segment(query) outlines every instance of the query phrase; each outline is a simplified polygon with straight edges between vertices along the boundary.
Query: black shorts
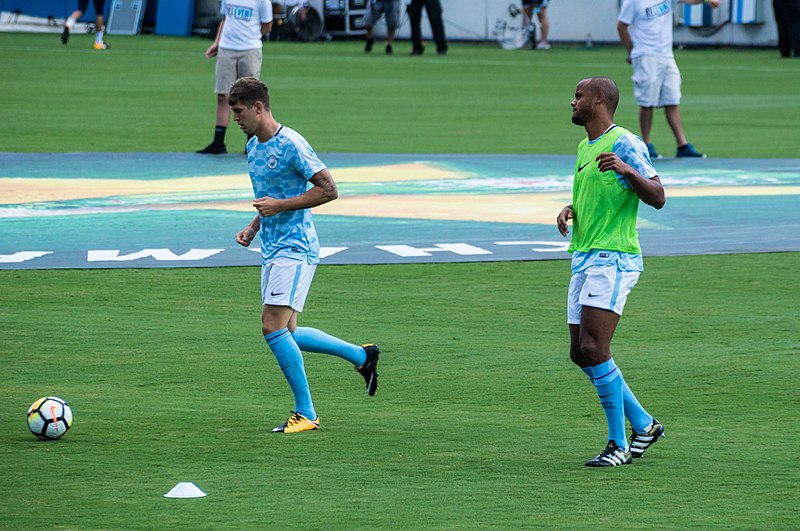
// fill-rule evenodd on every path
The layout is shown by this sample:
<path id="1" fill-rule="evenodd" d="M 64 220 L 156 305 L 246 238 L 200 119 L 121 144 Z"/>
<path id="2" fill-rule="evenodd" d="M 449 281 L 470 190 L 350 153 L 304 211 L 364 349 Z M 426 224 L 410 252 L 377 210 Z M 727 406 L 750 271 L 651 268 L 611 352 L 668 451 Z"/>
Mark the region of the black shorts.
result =
<path id="1" fill-rule="evenodd" d="M 93 0 L 93 3 L 96 15 L 104 15 L 104 8 L 105 0 Z M 78 0 L 78 10 L 85 13 L 87 9 L 89 0 Z"/>

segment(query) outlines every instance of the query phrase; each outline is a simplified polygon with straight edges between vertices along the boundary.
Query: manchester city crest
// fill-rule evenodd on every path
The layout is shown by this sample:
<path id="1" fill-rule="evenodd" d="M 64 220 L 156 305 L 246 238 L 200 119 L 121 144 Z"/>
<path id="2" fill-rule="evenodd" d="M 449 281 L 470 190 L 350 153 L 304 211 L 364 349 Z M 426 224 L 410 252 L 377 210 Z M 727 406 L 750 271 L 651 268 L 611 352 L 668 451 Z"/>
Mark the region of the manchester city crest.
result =
<path id="1" fill-rule="evenodd" d="M 273 169 L 277 167 L 278 161 L 277 157 L 274 155 L 270 155 L 267 162 L 270 169 Z"/>

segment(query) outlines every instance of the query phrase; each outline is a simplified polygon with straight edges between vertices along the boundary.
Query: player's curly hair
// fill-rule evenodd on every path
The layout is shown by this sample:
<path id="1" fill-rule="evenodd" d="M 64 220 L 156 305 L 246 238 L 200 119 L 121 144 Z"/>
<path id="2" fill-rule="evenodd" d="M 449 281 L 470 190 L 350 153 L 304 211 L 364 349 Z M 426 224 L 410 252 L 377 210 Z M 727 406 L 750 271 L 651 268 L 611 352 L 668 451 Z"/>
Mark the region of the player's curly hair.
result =
<path id="1" fill-rule="evenodd" d="M 237 80 L 231 88 L 228 98 L 229 105 L 233 105 L 236 103 L 245 104 L 248 108 L 254 106 L 257 101 L 261 101 L 265 109 L 270 109 L 270 101 L 268 87 L 260 80 L 254 77 L 244 77 Z"/>

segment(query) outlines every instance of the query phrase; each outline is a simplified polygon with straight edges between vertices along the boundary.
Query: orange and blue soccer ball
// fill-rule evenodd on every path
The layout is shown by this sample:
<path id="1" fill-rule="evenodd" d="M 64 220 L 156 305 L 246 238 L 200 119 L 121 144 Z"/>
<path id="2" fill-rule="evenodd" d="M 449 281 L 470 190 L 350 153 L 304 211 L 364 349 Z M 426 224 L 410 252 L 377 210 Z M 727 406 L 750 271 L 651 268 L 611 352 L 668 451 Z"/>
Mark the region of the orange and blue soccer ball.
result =
<path id="1" fill-rule="evenodd" d="M 73 421 L 73 416 L 71 407 L 62 398 L 51 396 L 41 398 L 33 403 L 30 407 L 27 414 L 27 424 L 29 429 L 33 435 L 40 439 L 49 440 L 60 439 L 70 428 Z"/>

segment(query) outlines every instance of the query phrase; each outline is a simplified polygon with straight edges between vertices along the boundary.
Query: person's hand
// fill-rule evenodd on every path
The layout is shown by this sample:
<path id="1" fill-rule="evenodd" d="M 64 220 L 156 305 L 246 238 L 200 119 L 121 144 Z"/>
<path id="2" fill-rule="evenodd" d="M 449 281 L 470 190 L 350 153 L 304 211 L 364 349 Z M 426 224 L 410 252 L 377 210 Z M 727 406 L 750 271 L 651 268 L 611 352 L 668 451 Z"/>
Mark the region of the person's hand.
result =
<path id="1" fill-rule="evenodd" d="M 255 200 L 253 203 L 253 207 L 257 209 L 260 215 L 265 217 L 269 217 L 281 212 L 280 201 L 267 196 L 265 196 Z"/>
<path id="2" fill-rule="evenodd" d="M 631 168 L 629 165 L 624 162 L 613 152 L 605 152 L 599 154 L 595 159 L 598 163 L 598 168 L 600 172 L 603 172 L 611 170 L 621 175 L 626 175 Z"/>
<path id="3" fill-rule="evenodd" d="M 628 54 L 626 58 L 627 65 L 628 64 L 632 64 L 632 60 L 630 54 Z"/>
<path id="4" fill-rule="evenodd" d="M 255 236 L 256 232 L 250 225 L 244 229 L 240 231 L 236 234 L 236 242 L 243 246 L 248 247 L 253 240 Z"/>
<path id="5" fill-rule="evenodd" d="M 213 44 L 206 50 L 205 55 L 206 58 L 211 58 L 216 56 L 218 51 L 218 46 L 215 42 L 215 44 Z"/>
<path id="6" fill-rule="evenodd" d="M 569 233 L 569 229 L 568 220 L 574 219 L 574 212 L 571 205 L 568 205 L 563 208 L 557 217 L 557 227 L 562 236 L 566 237 Z"/>
<path id="7" fill-rule="evenodd" d="M 720 6 L 721 0 L 707 0 L 708 5 L 712 8 L 716 8 Z"/>

